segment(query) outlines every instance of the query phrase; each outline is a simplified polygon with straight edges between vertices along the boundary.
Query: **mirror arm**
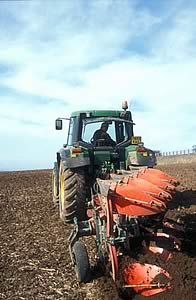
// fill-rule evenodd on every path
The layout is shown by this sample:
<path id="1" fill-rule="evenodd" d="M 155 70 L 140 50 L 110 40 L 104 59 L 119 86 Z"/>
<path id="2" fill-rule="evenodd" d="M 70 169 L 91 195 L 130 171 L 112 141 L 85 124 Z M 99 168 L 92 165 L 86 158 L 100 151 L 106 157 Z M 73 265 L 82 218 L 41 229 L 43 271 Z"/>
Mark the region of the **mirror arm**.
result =
<path id="1" fill-rule="evenodd" d="M 61 117 L 63 118 L 60 117 L 55 120 L 69 120 L 70 122 L 70 118 L 65 118 Z"/>

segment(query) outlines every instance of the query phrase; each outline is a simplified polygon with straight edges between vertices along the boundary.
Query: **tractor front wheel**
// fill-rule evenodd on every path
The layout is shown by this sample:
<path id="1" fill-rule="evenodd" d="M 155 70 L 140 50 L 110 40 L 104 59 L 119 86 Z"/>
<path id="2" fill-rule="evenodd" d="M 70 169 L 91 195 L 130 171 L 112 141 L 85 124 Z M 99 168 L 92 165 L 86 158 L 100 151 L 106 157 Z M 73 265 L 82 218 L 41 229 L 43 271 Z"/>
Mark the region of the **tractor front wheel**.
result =
<path id="1" fill-rule="evenodd" d="M 73 223 L 75 216 L 79 221 L 87 219 L 86 214 L 86 190 L 85 177 L 84 170 L 80 168 L 71 169 L 64 166 L 63 162 L 61 162 L 60 167 L 59 190 L 59 206 L 60 218 L 66 223 Z"/>

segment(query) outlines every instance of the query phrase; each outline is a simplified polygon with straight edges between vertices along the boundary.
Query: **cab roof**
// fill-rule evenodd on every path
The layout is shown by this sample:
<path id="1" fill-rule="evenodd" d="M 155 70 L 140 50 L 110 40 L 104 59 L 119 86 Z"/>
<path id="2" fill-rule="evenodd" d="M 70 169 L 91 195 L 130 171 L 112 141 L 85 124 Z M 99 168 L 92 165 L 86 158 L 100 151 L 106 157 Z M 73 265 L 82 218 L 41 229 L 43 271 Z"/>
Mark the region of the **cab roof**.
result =
<path id="1" fill-rule="evenodd" d="M 87 110 L 85 111 L 78 111 L 72 112 L 71 117 L 78 117 L 82 114 L 85 114 L 90 113 L 91 115 L 91 117 L 119 117 L 122 111 L 118 110 Z"/>

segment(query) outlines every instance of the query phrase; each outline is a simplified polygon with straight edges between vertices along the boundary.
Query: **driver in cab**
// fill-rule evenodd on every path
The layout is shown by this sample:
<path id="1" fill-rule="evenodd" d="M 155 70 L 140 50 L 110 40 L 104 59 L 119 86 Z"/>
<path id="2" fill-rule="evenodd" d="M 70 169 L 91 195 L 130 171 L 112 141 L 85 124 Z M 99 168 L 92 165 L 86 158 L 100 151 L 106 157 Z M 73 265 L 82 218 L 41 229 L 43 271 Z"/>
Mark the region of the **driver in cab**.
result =
<path id="1" fill-rule="evenodd" d="M 105 122 L 101 124 L 101 128 L 95 131 L 95 132 L 92 138 L 92 142 L 94 146 L 115 146 L 116 144 L 116 143 L 110 136 L 107 132 L 109 125 L 107 122 Z"/>

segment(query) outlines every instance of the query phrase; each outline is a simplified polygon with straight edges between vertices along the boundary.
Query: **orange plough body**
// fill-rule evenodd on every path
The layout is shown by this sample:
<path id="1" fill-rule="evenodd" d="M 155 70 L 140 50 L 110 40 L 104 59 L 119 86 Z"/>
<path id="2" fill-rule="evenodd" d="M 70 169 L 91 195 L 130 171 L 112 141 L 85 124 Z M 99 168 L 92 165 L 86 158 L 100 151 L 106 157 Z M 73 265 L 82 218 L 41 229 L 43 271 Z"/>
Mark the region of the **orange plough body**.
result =
<path id="1" fill-rule="evenodd" d="M 134 189 L 130 186 L 118 186 L 116 190 L 116 193 L 112 196 L 111 197 L 114 209 L 115 207 L 118 214 L 119 214 L 131 216 L 142 216 L 158 214 L 165 211 L 166 207 L 165 203 L 155 198 L 150 195 Z"/>
<path id="2" fill-rule="evenodd" d="M 103 194 L 98 197 L 98 201 L 106 213 L 107 227 L 106 233 L 108 239 L 114 238 L 114 231 L 115 221 L 114 214 L 132 217 L 142 217 L 163 214 L 166 212 L 168 202 L 171 201 L 176 189 L 178 182 L 176 179 L 158 170 L 145 168 L 141 168 L 137 172 L 131 171 L 116 177 L 115 176 L 110 180 L 98 180 L 98 184 L 103 192 Z M 127 264 L 123 269 L 124 287 L 131 288 L 136 292 L 144 296 L 150 296 L 167 290 L 171 288 L 170 283 L 169 285 L 170 276 L 166 271 L 156 265 L 136 263 Z M 144 250 L 160 255 L 161 258 L 166 261 L 172 257 L 171 250 L 180 250 L 180 241 L 174 237 L 164 233 L 153 232 L 146 230 L 146 237 L 148 241 L 152 240 L 153 244 L 147 243 Z M 118 253 L 116 246 L 109 243 L 108 247 L 112 269 L 112 276 L 115 282 L 119 278 Z M 164 247 L 164 241 L 170 244 L 170 248 Z"/>
<path id="3" fill-rule="evenodd" d="M 142 169 L 134 175 L 136 178 L 141 178 L 146 180 L 157 186 L 165 191 L 169 193 L 173 193 L 176 191 L 176 187 L 179 183 L 176 179 L 161 171 L 156 169 L 152 169 L 146 168 L 144 169 Z"/>
<path id="4" fill-rule="evenodd" d="M 138 177 L 124 177 L 122 180 L 123 183 L 128 183 L 126 184 L 130 185 L 136 189 L 141 191 L 152 196 L 165 202 L 170 201 L 172 198 L 171 194 L 158 186 L 145 179 Z"/>

